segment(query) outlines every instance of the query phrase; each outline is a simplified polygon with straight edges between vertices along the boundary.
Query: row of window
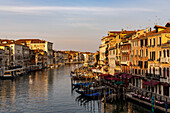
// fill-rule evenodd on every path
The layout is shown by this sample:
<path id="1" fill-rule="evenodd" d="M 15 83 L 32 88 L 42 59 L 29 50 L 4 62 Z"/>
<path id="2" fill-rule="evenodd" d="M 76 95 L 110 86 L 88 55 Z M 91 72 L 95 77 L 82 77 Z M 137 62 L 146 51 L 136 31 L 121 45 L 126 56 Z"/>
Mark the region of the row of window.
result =
<path id="1" fill-rule="evenodd" d="M 122 46 L 122 48 L 120 49 L 125 50 L 129 50 L 130 48 L 130 46 Z"/>
<path id="2" fill-rule="evenodd" d="M 148 61 L 132 61 L 132 64 L 140 67 L 140 68 L 144 68 L 142 67 L 147 68 L 148 68 Z"/>
<path id="3" fill-rule="evenodd" d="M 144 74 L 144 70 L 142 69 L 132 69 L 132 73 L 135 74 L 143 75 Z"/>
<path id="4" fill-rule="evenodd" d="M 160 52 L 159 50 L 158 55 L 158 59 L 162 57 L 167 58 L 165 57 L 169 57 L 169 49 L 165 50 L 163 50 L 163 55 L 161 50 Z M 149 53 L 149 59 L 154 60 L 155 60 L 155 57 L 156 53 L 157 52 L 153 51 Z"/>
<path id="5" fill-rule="evenodd" d="M 159 74 L 157 74 L 157 75 L 161 76 L 165 77 L 169 77 L 170 71 L 169 73 L 169 68 L 162 68 L 164 69 L 160 68 L 159 69 Z M 145 76 L 148 72 L 148 70 L 145 71 L 145 73 L 144 72 L 144 70 L 142 69 L 132 69 L 132 73 L 135 74 L 144 75 L 145 74 Z M 149 74 L 151 74 L 156 75 L 156 73 L 157 69 L 156 71 L 154 67 L 152 71 L 150 67 Z"/>
<path id="6" fill-rule="evenodd" d="M 157 39 L 153 38 L 151 39 L 141 39 L 139 43 L 140 45 L 139 44 L 140 47 L 147 46 L 155 46 L 156 41 L 155 40 Z M 162 41 L 161 37 L 159 37 L 157 42 L 159 42 L 157 44 L 158 46 L 161 45 Z M 136 46 L 138 46 L 138 39 L 137 41 L 135 41 L 131 44 L 135 47 Z M 148 43 L 149 40 L 149 45 Z"/>
<path id="7" fill-rule="evenodd" d="M 170 56 L 169 51 L 169 49 L 165 50 L 167 49 L 162 50 L 164 51 L 159 51 L 158 54 L 158 58 L 165 57 L 169 57 Z M 155 60 L 155 58 L 156 52 L 154 51 L 150 52 L 149 55 L 149 59 L 154 60 Z M 140 57 L 143 57 L 145 53 L 145 57 L 147 57 L 148 55 L 148 49 L 146 49 L 144 54 L 143 50 L 140 50 L 140 55 L 139 53 Z M 138 50 L 135 51 L 135 55 L 137 58 L 138 52 Z M 134 49 L 132 52 L 132 57 L 134 54 Z M 163 52 L 163 55 L 162 53 Z"/>
<path id="8" fill-rule="evenodd" d="M 130 59 L 129 58 L 129 54 L 125 54 L 127 55 L 122 55 L 122 61 L 129 61 Z"/>
<path id="9" fill-rule="evenodd" d="M 110 50 L 109 53 L 109 55 L 115 55 L 116 50 L 115 52 L 115 50 Z"/>
<path id="10" fill-rule="evenodd" d="M 145 50 L 145 54 L 144 56 L 144 51 L 142 50 L 139 51 L 139 56 L 141 57 L 145 56 L 146 58 L 148 55 L 148 49 Z M 135 55 L 137 58 L 138 52 L 138 50 L 135 51 Z M 132 52 L 132 57 L 134 54 L 134 49 Z"/>
<path id="11" fill-rule="evenodd" d="M 37 45 L 32 45 L 32 47 L 45 47 L 45 45 L 39 45 L 35 44 Z"/>
<path id="12" fill-rule="evenodd" d="M 160 68 L 159 69 L 159 75 L 162 75 L 164 77 L 169 77 L 169 68 L 164 68 L 166 67 L 162 68 L 164 69 Z M 149 71 L 150 73 L 155 74 L 156 74 L 156 70 L 157 72 L 158 70 L 157 71 L 153 66 L 152 70 L 150 67 Z"/>

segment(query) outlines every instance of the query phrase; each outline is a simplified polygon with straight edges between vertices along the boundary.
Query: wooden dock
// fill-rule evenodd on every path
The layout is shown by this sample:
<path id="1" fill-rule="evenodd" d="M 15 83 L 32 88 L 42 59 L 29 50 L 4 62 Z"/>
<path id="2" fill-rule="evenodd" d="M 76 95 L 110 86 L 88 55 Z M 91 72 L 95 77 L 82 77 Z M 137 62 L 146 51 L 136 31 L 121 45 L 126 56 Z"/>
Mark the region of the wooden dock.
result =
<path id="1" fill-rule="evenodd" d="M 136 102 L 141 103 L 139 104 L 144 104 L 148 106 L 152 107 L 152 104 L 147 102 L 134 97 L 130 94 L 126 94 L 127 99 L 130 99 L 135 101 Z M 161 107 L 157 105 L 154 105 L 156 110 L 157 109 L 158 109 L 165 112 L 165 108 Z M 167 112 L 170 113 L 170 108 L 169 109 L 168 107 Z"/>

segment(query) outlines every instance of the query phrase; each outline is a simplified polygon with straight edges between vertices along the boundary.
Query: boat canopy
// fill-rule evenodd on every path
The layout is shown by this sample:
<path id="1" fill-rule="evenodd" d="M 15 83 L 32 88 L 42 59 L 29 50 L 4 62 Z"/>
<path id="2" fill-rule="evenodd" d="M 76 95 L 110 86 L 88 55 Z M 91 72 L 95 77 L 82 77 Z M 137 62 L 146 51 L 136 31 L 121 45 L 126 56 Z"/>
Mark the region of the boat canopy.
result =
<path id="1" fill-rule="evenodd" d="M 124 84 L 126 82 L 124 81 L 118 81 L 120 82 L 115 82 L 116 85 Z"/>
<path id="2" fill-rule="evenodd" d="M 107 77 L 104 79 L 109 80 L 118 80 L 118 78 L 112 77 Z"/>

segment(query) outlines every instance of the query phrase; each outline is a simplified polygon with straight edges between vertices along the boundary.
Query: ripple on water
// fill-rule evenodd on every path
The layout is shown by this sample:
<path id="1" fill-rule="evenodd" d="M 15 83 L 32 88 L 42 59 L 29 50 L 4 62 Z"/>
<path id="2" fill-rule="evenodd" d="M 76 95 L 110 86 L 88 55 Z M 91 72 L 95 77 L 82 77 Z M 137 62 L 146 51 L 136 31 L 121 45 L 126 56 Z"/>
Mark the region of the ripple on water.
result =
<path id="1" fill-rule="evenodd" d="M 103 112 L 107 113 L 114 112 L 112 113 L 119 112 L 129 113 L 129 109 L 135 113 L 141 113 L 138 111 L 142 111 L 142 107 L 136 106 L 134 107 L 139 109 L 134 109 L 133 104 L 128 104 L 128 110 L 126 109 L 122 111 L 121 110 L 120 108 L 120 111 L 115 110 L 118 106 L 115 104 L 107 105 L 105 108 L 104 106 L 101 102 L 95 101 L 84 102 L 80 100 L 76 99 L 79 95 L 75 92 L 71 90 L 71 81 L 69 75 L 71 70 L 75 70 L 73 69 L 79 66 L 77 65 L 68 65 L 70 66 L 65 66 L 58 69 L 49 69 L 32 73 L 28 76 L 24 76 L 16 79 L 14 80 L 3 80 L 5 81 L 0 80 L 0 112 L 9 113 L 9 112 L 16 113 L 70 113 L 103 113 Z"/>

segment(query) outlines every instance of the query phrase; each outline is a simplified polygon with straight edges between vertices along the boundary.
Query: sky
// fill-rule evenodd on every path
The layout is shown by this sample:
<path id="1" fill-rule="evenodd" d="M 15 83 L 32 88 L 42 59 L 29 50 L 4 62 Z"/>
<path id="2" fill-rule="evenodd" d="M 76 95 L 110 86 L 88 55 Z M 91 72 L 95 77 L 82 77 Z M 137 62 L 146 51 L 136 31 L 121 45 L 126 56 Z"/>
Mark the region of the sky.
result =
<path id="1" fill-rule="evenodd" d="M 151 27 L 153 28 L 155 24 L 164 25 L 168 22 L 170 22 L 170 10 L 169 3 L 170 5 L 170 0 L 0 0 L 0 38 L 11 39 L 33 38 L 37 38 L 49 41 L 53 43 L 55 50 L 70 50 L 85 51 L 96 52 L 99 48 L 102 36 L 106 36 L 108 31 L 120 31 L 121 29 L 130 30 L 144 29 L 147 27 Z"/>

